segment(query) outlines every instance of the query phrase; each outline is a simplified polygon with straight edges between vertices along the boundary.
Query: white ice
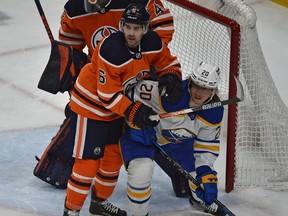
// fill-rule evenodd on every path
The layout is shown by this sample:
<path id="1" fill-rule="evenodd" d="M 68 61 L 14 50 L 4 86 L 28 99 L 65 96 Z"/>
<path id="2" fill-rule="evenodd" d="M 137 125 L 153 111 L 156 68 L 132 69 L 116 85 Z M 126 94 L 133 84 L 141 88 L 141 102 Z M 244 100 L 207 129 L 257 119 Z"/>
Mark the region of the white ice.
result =
<path id="1" fill-rule="evenodd" d="M 50 43 L 36 8 L 34 1 L 1 0 L 0 9 L 0 106 L 1 113 L 0 118 L 0 215 L 12 216 L 45 215 L 53 216 L 62 215 L 65 191 L 56 189 L 33 176 L 33 170 L 36 164 L 35 155 L 40 156 L 64 119 L 63 109 L 68 101 L 68 96 L 64 94 L 53 95 L 37 89 L 37 84 L 49 57 L 50 51 Z M 288 27 L 287 23 L 288 17 L 288 9 L 267 0 L 249 0 L 248 2 L 256 11 L 258 17 L 257 26 L 259 38 L 269 68 L 280 95 L 284 102 L 288 106 L 288 87 L 287 83 L 288 77 Z M 236 189 L 228 194 L 224 192 L 225 148 L 223 147 L 215 168 L 219 171 L 219 200 L 227 206 L 238 216 L 250 216 L 254 215 L 269 216 L 287 216 L 288 208 L 287 202 L 288 196 L 288 191 L 270 191 L 259 188 L 248 188 Z M 186 199 L 174 197 L 169 179 L 159 168 L 155 167 L 151 205 L 151 215 L 183 215 L 188 216 L 201 214 L 191 210 Z M 41 2 L 54 35 L 56 37 L 63 6 L 66 0 L 53 1 L 43 0 Z M 110 201 L 125 209 L 129 212 L 125 189 L 126 179 L 126 172 L 122 170 L 116 190 Z M 82 215 L 88 215 L 89 197 L 83 209 Z"/>

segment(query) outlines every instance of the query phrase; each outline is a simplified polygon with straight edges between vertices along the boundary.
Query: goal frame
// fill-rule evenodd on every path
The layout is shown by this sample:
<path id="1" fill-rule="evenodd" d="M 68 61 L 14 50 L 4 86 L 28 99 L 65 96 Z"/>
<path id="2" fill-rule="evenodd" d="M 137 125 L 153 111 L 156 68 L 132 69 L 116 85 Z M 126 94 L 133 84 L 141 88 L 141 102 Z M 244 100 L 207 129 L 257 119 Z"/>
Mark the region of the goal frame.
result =
<path id="1" fill-rule="evenodd" d="M 233 76 L 238 77 L 239 72 L 240 52 L 240 25 L 234 20 L 227 17 L 221 15 L 213 11 L 196 4 L 187 0 L 164 0 L 166 1 L 179 6 L 187 10 L 214 21 L 220 24 L 225 26 L 230 29 L 231 38 L 230 51 L 230 59 L 229 80 L 233 80 Z M 237 104 L 229 104 L 228 107 L 227 132 L 227 138 L 226 161 L 225 189 L 227 193 L 231 192 L 234 188 L 235 166 L 235 150 L 236 144 L 237 108 Z M 236 96 L 236 86 L 234 82 L 229 82 L 229 90 L 228 97 L 232 98 Z"/>

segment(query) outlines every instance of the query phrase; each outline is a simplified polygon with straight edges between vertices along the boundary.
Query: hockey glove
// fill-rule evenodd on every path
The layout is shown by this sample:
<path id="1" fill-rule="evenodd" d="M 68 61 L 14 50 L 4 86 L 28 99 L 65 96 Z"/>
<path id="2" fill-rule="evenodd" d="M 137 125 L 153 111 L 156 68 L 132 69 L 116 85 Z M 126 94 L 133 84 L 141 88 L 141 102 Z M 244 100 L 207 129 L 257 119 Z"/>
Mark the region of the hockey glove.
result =
<path id="1" fill-rule="evenodd" d="M 168 102 L 169 102 L 172 104 L 179 102 L 182 96 L 182 92 L 181 77 L 173 73 L 167 73 L 167 74 L 160 76 L 158 86 L 159 90 L 159 94 L 166 97 Z"/>
<path id="2" fill-rule="evenodd" d="M 151 107 L 147 106 L 142 103 L 138 101 L 134 102 L 128 107 L 124 113 L 126 118 L 128 121 L 128 122 L 133 124 L 141 129 L 147 129 L 151 127 L 155 127 L 159 122 L 160 121 L 154 121 L 150 120 L 149 116 L 157 114 L 158 113 L 155 113 Z"/>
<path id="3" fill-rule="evenodd" d="M 152 143 L 156 141 L 156 132 L 154 128 L 149 128 L 145 130 L 141 130 L 130 128 L 130 135 L 133 140 L 137 142 L 139 142 L 145 145 L 152 145 Z"/>
<path id="4" fill-rule="evenodd" d="M 196 189 L 195 194 L 196 192 L 197 197 L 204 201 L 207 206 L 211 205 L 217 197 L 218 193 L 217 183 L 218 185 L 217 172 L 212 170 L 208 172 L 205 172 L 207 173 L 201 175 L 197 175 L 196 179 L 199 183 L 203 185 L 204 191 L 205 192 L 198 190 L 200 189 Z"/>

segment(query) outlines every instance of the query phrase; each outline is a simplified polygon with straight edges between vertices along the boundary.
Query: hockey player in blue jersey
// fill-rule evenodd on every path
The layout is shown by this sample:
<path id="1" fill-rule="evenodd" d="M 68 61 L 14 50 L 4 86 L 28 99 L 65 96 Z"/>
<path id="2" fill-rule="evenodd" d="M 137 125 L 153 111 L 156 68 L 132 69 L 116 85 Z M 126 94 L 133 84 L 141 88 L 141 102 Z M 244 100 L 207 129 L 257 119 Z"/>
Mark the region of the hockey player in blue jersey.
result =
<path id="1" fill-rule="evenodd" d="M 203 204 L 207 207 L 211 205 L 218 194 L 217 183 L 217 173 L 214 169 L 213 165 L 218 156 L 220 147 L 220 127 L 223 116 L 223 106 L 216 108 L 161 119 L 159 124 L 155 127 L 147 130 L 140 130 L 133 125 L 127 125 L 120 141 L 124 162 L 128 174 L 127 185 L 127 194 L 131 211 L 133 215 L 144 216 L 149 214 L 149 205 L 151 194 L 151 183 L 153 172 L 153 160 L 155 159 L 160 166 L 172 179 L 173 187 L 178 187 L 182 180 L 174 176 L 181 176 L 181 174 L 173 170 L 173 167 L 168 167 L 155 150 L 152 142 L 156 142 L 187 171 L 193 176 L 204 186 L 205 193 L 196 190 L 193 184 L 189 181 L 189 200 L 191 204 L 196 202 Z M 220 75 L 220 70 L 218 66 L 203 62 L 188 76 L 186 80 L 182 81 L 183 95 L 180 102 L 176 104 L 169 104 L 164 96 L 160 97 L 158 91 L 158 86 L 157 82 L 150 80 L 144 80 L 137 85 L 130 93 L 131 100 L 140 101 L 154 109 L 157 113 L 172 112 L 190 107 L 194 107 L 220 100 L 217 94 Z M 188 188 L 188 181 L 186 180 Z"/>

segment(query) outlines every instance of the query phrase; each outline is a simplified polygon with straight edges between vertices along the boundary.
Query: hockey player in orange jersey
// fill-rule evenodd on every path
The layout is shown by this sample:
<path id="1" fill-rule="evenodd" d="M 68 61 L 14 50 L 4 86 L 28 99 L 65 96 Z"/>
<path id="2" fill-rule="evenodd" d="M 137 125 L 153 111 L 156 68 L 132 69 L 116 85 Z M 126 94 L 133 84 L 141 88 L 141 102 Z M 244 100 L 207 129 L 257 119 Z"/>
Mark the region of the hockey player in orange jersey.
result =
<path id="1" fill-rule="evenodd" d="M 181 97 L 182 93 L 181 82 L 182 78 L 180 69 L 180 65 L 176 57 L 172 56 L 167 46 L 161 39 L 158 34 L 149 29 L 150 15 L 146 7 L 140 4 L 132 4 L 127 7 L 122 16 L 120 25 L 121 31 L 113 34 L 101 41 L 97 46 L 92 57 L 92 62 L 84 67 L 76 81 L 71 96 L 70 104 L 71 108 L 71 134 L 74 138 L 74 148 L 73 155 L 76 159 L 71 176 L 68 182 L 64 212 L 64 216 L 69 215 L 79 215 L 81 209 L 87 196 L 94 177 L 98 169 L 110 143 L 117 143 L 120 137 L 124 117 L 131 123 L 140 128 L 147 128 L 156 126 L 159 122 L 150 120 L 149 116 L 155 114 L 152 109 L 138 101 L 132 102 L 125 94 L 140 80 L 144 77 L 149 75 L 151 65 L 155 70 L 155 75 L 159 77 L 159 90 L 161 94 L 165 95 L 170 103 L 176 103 Z M 98 192 L 96 187 L 96 195 L 92 196 L 90 207 L 91 216 L 99 214 L 94 206 L 98 206 L 96 198 Z M 112 215 L 121 215 L 119 214 L 109 214 Z"/>
<path id="2" fill-rule="evenodd" d="M 150 13 L 151 20 L 149 28 L 157 33 L 161 38 L 167 44 L 171 41 L 174 30 L 173 22 L 173 18 L 169 10 L 165 8 L 160 0 L 137 0 L 139 1 L 131 0 L 86 0 L 82 1 L 76 0 L 69 0 L 66 4 L 61 19 L 61 27 L 59 30 L 59 39 L 60 41 L 70 45 L 77 50 L 82 51 L 86 45 L 88 47 L 89 55 L 92 56 L 94 50 L 102 38 L 118 31 L 122 14 L 125 8 L 130 4 L 134 2 L 138 2 L 144 5 L 146 5 Z"/>
<path id="3" fill-rule="evenodd" d="M 101 0 L 97 1 L 91 0 L 68 0 L 64 7 L 64 11 L 61 17 L 59 36 L 60 43 L 64 43 L 73 47 L 73 58 L 71 64 L 66 66 L 72 75 L 72 81 L 70 85 L 72 88 L 80 69 L 86 61 L 86 56 L 83 60 L 82 50 L 86 47 L 88 48 L 88 60 L 91 57 L 94 50 L 102 38 L 118 31 L 120 26 L 121 16 L 127 5 L 128 5 L 136 0 Z M 116 185 L 120 169 L 123 162 L 119 150 L 118 145 L 111 145 L 118 143 L 117 139 L 108 140 L 109 145 L 105 148 L 105 155 L 101 160 L 100 168 L 95 172 L 96 174 L 93 180 L 93 187 L 92 198 L 97 200 L 101 203 L 100 208 L 105 214 L 118 215 L 124 215 L 123 211 L 112 205 L 107 200 L 111 195 Z M 34 173 L 36 176 L 59 188 L 67 187 L 67 173 L 71 172 L 71 160 L 70 152 L 65 150 L 71 143 L 67 137 L 70 133 L 70 125 L 69 106 L 67 106 L 66 118 L 57 135 L 52 139 L 51 143 L 47 148 L 55 143 L 64 151 L 65 157 L 61 156 L 55 157 L 55 165 L 50 169 L 41 170 L 36 165 Z M 170 43 L 174 31 L 173 22 L 173 18 L 169 10 L 165 8 L 160 0 L 141 0 L 140 2 L 147 6 L 151 16 L 151 21 L 149 25 L 149 29 L 154 30 L 161 38 L 166 43 Z M 41 159 L 41 164 L 46 164 L 44 158 L 47 154 L 44 153 Z M 52 68 L 46 67 L 48 76 L 52 72 Z M 61 59 L 69 58 L 60 53 Z M 49 80 L 45 83 L 54 83 Z M 56 88 L 55 92 L 62 91 Z M 50 154 L 47 160 L 51 161 Z M 117 131 L 115 137 L 119 136 Z M 60 141 L 64 144 L 59 144 Z M 61 163 L 58 168 L 58 163 Z M 61 60 L 59 59 L 61 65 Z"/>
<path id="4" fill-rule="evenodd" d="M 95 5 L 97 6 L 98 2 L 92 5 L 89 1 L 69 0 L 65 6 L 65 10 L 62 16 L 61 23 L 61 27 L 59 31 L 59 39 L 63 42 L 69 44 L 74 48 L 82 51 L 86 44 L 90 57 L 102 38 L 118 31 L 122 14 L 127 5 L 135 1 L 132 0 L 119 0 L 99 1 L 99 10 L 95 10 Z M 105 155 L 101 160 L 100 168 L 97 173 L 94 179 L 94 188 L 98 188 L 92 192 L 98 199 L 106 201 L 111 195 L 116 185 L 120 168 L 122 164 L 122 160 L 120 156 L 118 145 L 108 145 L 105 149 Z M 164 8 L 160 0 L 142 0 L 141 2 L 148 7 L 151 17 L 149 28 L 157 33 L 165 43 L 169 43 L 172 38 L 172 35 L 174 31 L 173 22 L 173 18 L 169 10 Z M 108 144 L 115 144 L 119 141 L 115 139 L 108 142 Z M 105 209 L 110 203 L 104 202 L 108 205 L 101 206 L 102 210 L 107 213 Z M 114 136 L 117 138 L 118 134 Z M 82 7 L 84 1 L 84 7 Z"/>

